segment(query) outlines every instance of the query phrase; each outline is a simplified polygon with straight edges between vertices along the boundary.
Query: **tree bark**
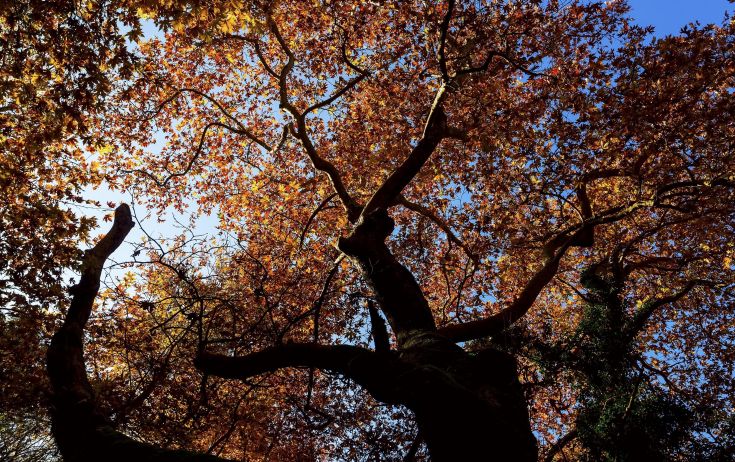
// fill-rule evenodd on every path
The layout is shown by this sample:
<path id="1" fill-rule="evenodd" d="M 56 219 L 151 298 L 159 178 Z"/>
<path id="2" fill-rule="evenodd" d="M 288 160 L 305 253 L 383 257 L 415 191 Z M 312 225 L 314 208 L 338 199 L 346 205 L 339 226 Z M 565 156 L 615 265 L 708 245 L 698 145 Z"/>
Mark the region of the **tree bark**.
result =
<path id="1" fill-rule="evenodd" d="M 339 240 L 338 247 L 357 264 L 365 278 L 372 286 L 380 306 L 397 338 L 399 345 L 416 333 L 436 332 L 436 326 L 429 306 L 418 284 L 410 271 L 396 260 L 385 243 L 385 239 L 390 235 L 394 227 L 394 223 L 385 210 L 381 209 L 367 215 L 363 215 L 360 221 L 350 235 Z"/>
<path id="2" fill-rule="evenodd" d="M 413 411 L 422 436 L 434 461 L 537 461 L 536 440 L 531 433 L 525 401 L 517 376 L 515 361 L 510 355 L 490 349 L 471 354 L 439 335 L 430 332 L 408 338 L 398 350 L 375 352 L 359 347 L 342 345 L 290 344 L 275 347 L 240 357 L 206 354 L 200 355 L 195 363 L 202 372 L 220 377 L 243 380 L 284 367 L 319 367 L 349 377 L 383 403 L 405 406 Z"/>
<path id="3" fill-rule="evenodd" d="M 52 389 L 52 432 L 60 452 L 66 462 L 84 462 L 100 461 L 117 462 L 129 461 L 186 462 L 216 462 L 225 460 L 213 456 L 182 451 L 162 449 L 149 444 L 139 442 L 115 430 L 110 422 L 97 406 L 95 394 L 87 376 L 83 347 L 84 339 L 84 329 L 91 313 L 99 288 L 102 269 L 107 258 L 118 248 L 134 225 L 128 206 L 123 204 L 115 211 L 115 219 L 110 232 L 91 249 L 85 253 L 80 281 L 72 290 L 72 300 L 62 326 L 53 337 L 47 355 L 47 369 Z"/>
<path id="4" fill-rule="evenodd" d="M 396 390 L 400 396 L 399 401 L 413 411 L 419 428 L 433 461 L 537 461 L 536 441 L 530 429 L 527 407 L 517 376 L 515 360 L 505 353 L 493 350 L 472 354 L 444 339 L 430 336 L 399 350 L 400 358 L 411 365 L 396 383 Z"/>
<path id="5" fill-rule="evenodd" d="M 202 354 L 196 360 L 197 367 L 215 375 L 241 379 L 283 367 L 316 367 L 333 370 L 352 378 L 381 402 L 406 406 L 413 411 L 421 434 L 434 461 L 537 461 L 536 441 L 531 432 L 526 405 L 517 376 L 515 361 L 510 355 L 490 349 L 472 354 L 438 333 L 429 307 L 418 284 L 409 271 L 396 260 L 384 242 L 393 229 L 393 222 L 384 211 L 379 211 L 362 220 L 351 235 L 340 241 L 340 248 L 357 262 L 374 289 L 381 307 L 398 339 L 398 349 L 375 352 L 360 347 L 307 344 L 285 345 L 241 358 Z M 65 461 L 217 461 L 222 459 L 207 455 L 163 449 L 136 441 L 117 431 L 99 409 L 86 373 L 83 351 L 83 333 L 97 295 L 103 263 L 119 245 L 133 226 L 127 205 L 117 209 L 113 228 L 96 246 L 85 254 L 81 280 L 73 290 L 73 298 L 63 325 L 52 339 L 47 360 L 53 393 L 52 431 Z"/>
<path id="6" fill-rule="evenodd" d="M 434 461 L 537 461 L 536 441 L 531 431 L 526 403 L 518 379 L 515 360 L 508 354 L 494 350 L 485 350 L 480 353 L 469 353 L 438 332 L 429 306 L 415 278 L 391 253 L 384 241 L 393 231 L 393 222 L 384 209 L 363 217 L 350 235 L 340 240 L 339 248 L 358 264 L 365 278 L 372 285 L 381 308 L 397 338 L 399 365 L 400 373 L 386 375 L 377 390 L 367 389 L 380 401 L 404 405 L 413 411 L 420 431 Z"/>

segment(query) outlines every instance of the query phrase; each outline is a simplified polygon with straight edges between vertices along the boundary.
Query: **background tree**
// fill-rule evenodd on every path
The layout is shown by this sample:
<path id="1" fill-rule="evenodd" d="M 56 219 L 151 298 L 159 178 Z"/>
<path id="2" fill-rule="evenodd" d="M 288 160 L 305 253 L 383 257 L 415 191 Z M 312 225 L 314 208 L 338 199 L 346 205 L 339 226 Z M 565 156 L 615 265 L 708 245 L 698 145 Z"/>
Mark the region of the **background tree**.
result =
<path id="1" fill-rule="evenodd" d="M 87 2 L 86 6 L 66 1 L 19 1 L 0 4 L 0 352 L 0 379 L 4 383 L 0 395 L 0 458 L 37 460 L 50 449 L 36 430 L 45 427 L 47 381 L 45 375 L 44 352 L 58 314 L 50 309 L 66 298 L 63 271 L 78 267 L 80 253 L 77 246 L 88 239 L 95 221 L 72 212 L 70 205 L 89 206 L 94 202 L 82 198 L 83 187 L 99 183 L 101 176 L 96 162 L 90 159 L 89 118 L 104 106 L 104 98 L 111 88 L 111 76 L 125 77 L 134 62 L 120 27 L 127 23 L 131 35 L 140 30 L 135 16 L 112 8 L 108 2 Z"/>
<path id="2" fill-rule="evenodd" d="M 692 454 L 727 455 L 732 418 L 733 86 L 733 23 L 685 29 L 681 35 L 656 41 L 628 21 L 625 2 L 281 2 L 134 3 L 133 10 L 157 23 L 163 33 L 137 44 L 141 60 L 136 74 L 116 81 L 114 103 L 90 125 L 109 178 L 154 210 L 195 205 L 197 214 L 217 214 L 221 234 L 213 240 L 186 234 L 163 243 L 149 239 L 136 253 L 144 270 L 105 295 L 108 300 L 91 326 L 86 370 L 82 358 L 82 334 L 98 287 L 101 265 L 132 223 L 123 207 L 111 233 L 90 252 L 63 329 L 56 335 L 48 361 L 55 392 L 55 436 L 66 458 L 199 457 L 188 453 L 168 453 L 116 433 L 115 426 L 150 442 L 239 458 L 376 458 L 421 457 L 424 446 L 434 460 L 535 460 L 539 439 L 546 458 L 633 460 L 645 457 L 692 458 Z"/>

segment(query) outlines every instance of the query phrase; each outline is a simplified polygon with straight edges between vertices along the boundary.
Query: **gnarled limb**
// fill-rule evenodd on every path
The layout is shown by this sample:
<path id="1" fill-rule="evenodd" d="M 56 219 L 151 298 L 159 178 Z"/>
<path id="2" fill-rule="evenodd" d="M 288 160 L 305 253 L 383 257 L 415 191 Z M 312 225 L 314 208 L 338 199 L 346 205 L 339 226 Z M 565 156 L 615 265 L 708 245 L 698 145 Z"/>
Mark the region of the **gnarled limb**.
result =
<path id="1" fill-rule="evenodd" d="M 583 219 L 580 223 L 570 226 L 549 240 L 544 247 L 543 253 L 547 259 L 526 285 L 514 302 L 500 312 L 487 318 L 456 325 L 452 325 L 439 329 L 439 333 L 454 341 L 466 341 L 496 335 L 522 317 L 530 308 L 543 288 L 552 280 L 557 271 L 561 259 L 568 249 L 575 246 L 590 247 L 594 242 L 594 228 L 599 225 L 616 222 L 645 207 L 662 206 L 661 201 L 666 198 L 666 194 L 680 189 L 708 187 L 733 187 L 728 178 L 719 178 L 711 181 L 692 181 L 674 182 L 658 188 L 652 198 L 636 201 L 628 205 L 612 207 L 593 215 L 592 207 L 584 183 L 577 189 L 577 196 L 579 200 Z M 695 285 L 702 285 L 702 281 L 698 281 L 681 292 L 652 303 L 654 309 L 677 300 L 686 294 Z M 638 314 L 644 322 L 650 314 L 643 312 Z"/>
<path id="2" fill-rule="evenodd" d="M 399 262 L 387 247 L 385 240 L 391 233 L 394 227 L 394 223 L 385 210 L 381 209 L 368 215 L 363 215 L 360 222 L 349 236 L 338 239 L 338 248 L 358 264 L 365 278 L 373 288 L 381 308 L 397 338 L 399 346 L 410 337 L 419 332 L 436 332 L 435 322 L 427 301 L 419 285 L 409 270 Z"/>
<path id="3" fill-rule="evenodd" d="M 372 300 L 368 299 L 367 303 L 371 324 L 371 333 L 375 346 L 375 350 L 378 352 L 385 352 L 390 350 L 390 344 L 388 332 L 384 321 L 380 316 L 377 309 L 376 309 Z"/>
<path id="4" fill-rule="evenodd" d="M 561 437 L 550 447 L 545 456 L 543 460 L 545 462 L 552 462 L 557 454 L 561 451 L 572 441 L 577 438 L 577 433 L 576 429 L 573 429 Z"/>
<path id="5" fill-rule="evenodd" d="M 287 55 L 287 62 L 278 74 L 279 102 L 280 106 L 291 114 L 295 118 L 296 128 L 292 127 L 292 133 L 300 141 L 315 169 L 319 170 L 327 175 L 335 192 L 341 201 L 350 221 L 355 222 L 359 214 L 359 207 L 349 193 L 338 170 L 331 162 L 320 156 L 309 135 L 306 120 L 308 112 L 333 102 L 365 78 L 366 74 L 360 74 L 343 92 L 339 92 L 334 99 L 330 99 L 325 102 L 318 103 L 302 113 L 290 100 L 288 93 L 288 78 L 295 64 L 295 57 L 272 17 L 268 16 L 268 22 L 269 28 L 282 50 Z M 268 65 L 264 62 L 264 66 Z"/>
<path id="6" fill-rule="evenodd" d="M 204 352 L 200 353 L 195 360 L 195 366 L 204 373 L 224 378 L 246 380 L 257 375 L 272 372 L 285 368 L 313 368 L 335 372 L 354 381 L 380 399 L 386 399 L 385 392 L 392 385 L 391 374 L 396 374 L 401 363 L 397 356 L 391 353 L 379 353 L 360 347 L 349 345 L 322 345 L 314 343 L 292 343 L 271 347 L 258 352 L 236 357 Z"/>
<path id="7" fill-rule="evenodd" d="M 712 286 L 717 285 L 713 282 L 704 280 L 690 280 L 686 285 L 676 292 L 660 298 L 646 302 L 633 316 L 626 329 L 629 335 L 634 336 L 644 329 L 648 321 L 655 312 L 664 306 L 676 302 L 687 295 L 693 289 L 698 286 Z"/>
<path id="8" fill-rule="evenodd" d="M 195 366 L 203 372 L 220 377 L 225 378 L 244 380 L 262 374 L 290 367 L 300 368 L 312 367 L 336 372 L 346 376 L 350 376 L 350 363 L 359 358 L 370 358 L 374 353 L 368 349 L 349 345 L 324 345 L 313 343 L 286 343 L 242 356 L 230 356 L 203 352 L 198 355 L 195 361 Z"/>
<path id="9" fill-rule="evenodd" d="M 89 318 L 100 286 L 100 279 L 103 266 L 108 257 L 118 248 L 134 225 L 129 207 L 124 204 L 117 208 L 112 228 L 102 240 L 85 253 L 80 281 L 72 290 L 73 297 L 62 326 L 53 337 L 47 355 L 47 369 L 53 393 L 51 414 L 52 418 L 52 432 L 62 455 L 66 461 L 145 461 L 174 462 L 183 461 L 212 462 L 225 460 L 217 457 L 183 451 L 161 449 L 149 444 L 139 442 L 115 430 L 97 406 L 95 394 L 87 376 L 83 348 L 84 329 Z"/>
<path id="10" fill-rule="evenodd" d="M 570 226 L 550 239 L 544 246 L 542 253 L 546 261 L 531 278 L 514 301 L 500 312 L 486 318 L 461 324 L 451 325 L 439 329 L 439 333 L 455 342 L 466 341 L 496 335 L 524 316 L 528 311 L 540 293 L 557 273 L 561 259 L 570 247 L 591 247 L 594 243 L 594 228 L 599 225 L 614 222 L 628 216 L 640 208 L 655 205 L 655 200 L 636 201 L 629 205 L 613 207 L 594 216 L 590 201 L 583 183 L 577 190 L 577 196 L 579 200 L 583 219 L 580 223 Z"/>

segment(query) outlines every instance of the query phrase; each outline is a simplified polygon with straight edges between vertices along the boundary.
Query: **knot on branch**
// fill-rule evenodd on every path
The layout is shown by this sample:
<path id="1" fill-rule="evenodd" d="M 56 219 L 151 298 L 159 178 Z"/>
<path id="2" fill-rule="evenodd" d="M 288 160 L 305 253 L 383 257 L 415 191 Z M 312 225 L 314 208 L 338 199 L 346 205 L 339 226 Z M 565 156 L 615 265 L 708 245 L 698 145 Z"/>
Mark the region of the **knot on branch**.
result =
<path id="1" fill-rule="evenodd" d="M 393 231 L 395 224 L 394 220 L 389 216 L 386 210 L 381 208 L 366 215 L 362 215 L 358 223 L 352 232 L 347 237 L 341 237 L 338 241 L 338 249 L 350 256 L 359 256 L 367 253 L 377 245 L 384 246 L 384 241 Z"/>

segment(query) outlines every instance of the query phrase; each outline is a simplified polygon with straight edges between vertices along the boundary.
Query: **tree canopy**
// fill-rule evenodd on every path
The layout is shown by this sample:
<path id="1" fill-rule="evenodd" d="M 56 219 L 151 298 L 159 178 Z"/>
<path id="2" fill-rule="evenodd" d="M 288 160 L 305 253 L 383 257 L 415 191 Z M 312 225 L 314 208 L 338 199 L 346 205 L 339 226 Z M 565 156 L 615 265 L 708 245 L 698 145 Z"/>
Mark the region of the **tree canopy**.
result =
<path id="1" fill-rule="evenodd" d="M 735 262 L 735 21 L 726 15 L 721 25 L 691 24 L 672 37 L 653 38 L 650 29 L 633 24 L 624 0 L 370 1 L 92 1 L 86 3 L 26 1 L 2 7 L 0 96 L 0 285 L 1 373 L 6 385 L 0 393 L 0 456 L 49 461 L 54 455 L 36 450 L 49 430 L 64 460 L 611 460 L 727 460 L 735 450 Z M 169 236 L 140 221 L 144 237 L 119 251 L 112 266 L 118 277 L 104 279 L 103 267 L 138 219 L 126 204 L 118 207 L 105 238 L 89 239 L 95 222 L 70 204 L 101 205 L 81 190 L 101 182 L 132 197 L 132 208 L 158 218 L 174 212 L 189 217 Z M 192 224 L 197 217 L 215 217 L 218 225 L 204 234 Z M 80 271 L 79 283 L 66 288 L 62 275 Z"/>

